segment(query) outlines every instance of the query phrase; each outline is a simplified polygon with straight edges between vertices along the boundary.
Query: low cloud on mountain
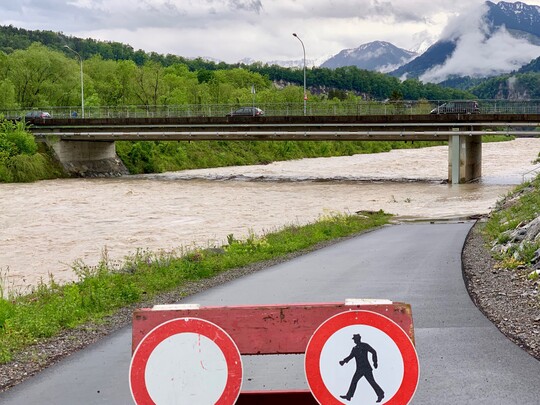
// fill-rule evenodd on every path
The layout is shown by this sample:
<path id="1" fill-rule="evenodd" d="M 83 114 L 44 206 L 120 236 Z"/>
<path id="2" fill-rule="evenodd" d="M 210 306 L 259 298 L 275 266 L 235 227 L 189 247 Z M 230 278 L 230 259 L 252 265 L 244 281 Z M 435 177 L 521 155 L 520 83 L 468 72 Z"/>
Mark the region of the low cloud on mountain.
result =
<path id="1" fill-rule="evenodd" d="M 519 69 L 523 65 L 540 56 L 540 46 L 534 45 L 523 39 L 513 37 L 503 26 L 490 35 L 490 28 L 485 21 L 484 17 L 487 11 L 487 6 L 471 8 L 469 12 L 453 18 L 442 34 L 441 41 L 456 41 L 456 49 L 443 65 L 435 67 L 422 75 L 420 79 L 425 82 L 440 82 L 452 75 L 478 77 L 491 76 Z"/>

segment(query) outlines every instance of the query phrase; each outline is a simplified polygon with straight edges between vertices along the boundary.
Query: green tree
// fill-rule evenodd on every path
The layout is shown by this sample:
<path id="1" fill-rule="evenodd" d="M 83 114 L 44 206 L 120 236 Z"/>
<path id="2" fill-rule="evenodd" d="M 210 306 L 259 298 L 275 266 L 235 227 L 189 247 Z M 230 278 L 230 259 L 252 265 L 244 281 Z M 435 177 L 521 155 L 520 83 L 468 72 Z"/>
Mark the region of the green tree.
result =
<path id="1" fill-rule="evenodd" d="M 0 81 L 0 108 L 5 110 L 6 109 L 16 108 L 17 104 L 15 101 L 15 89 L 13 83 L 8 79 Z"/>
<path id="2" fill-rule="evenodd" d="M 200 90 L 198 72 L 190 72 L 186 64 L 175 64 L 166 68 L 163 80 L 168 91 L 166 98 L 163 103 L 176 105 L 187 104 L 198 104 L 199 102 Z"/>
<path id="3" fill-rule="evenodd" d="M 164 75 L 164 67 L 154 61 L 147 62 L 136 71 L 135 80 L 134 94 L 140 104 L 147 107 L 159 105 L 161 97 L 165 95 L 165 89 L 163 77 Z"/>
<path id="4" fill-rule="evenodd" d="M 16 102 L 22 106 L 33 107 L 41 105 L 62 105 L 68 101 L 66 84 L 65 78 L 70 76 L 70 66 L 66 61 L 66 57 L 61 53 L 57 51 L 53 51 L 40 44 L 34 43 L 26 51 L 16 51 L 11 55 L 10 62 L 11 69 L 9 75 L 14 87 Z"/>
<path id="5" fill-rule="evenodd" d="M 133 61 L 126 61 L 117 61 L 116 72 L 117 78 L 119 85 L 118 104 L 123 105 L 135 104 L 135 79 L 136 73 L 138 68 Z"/>

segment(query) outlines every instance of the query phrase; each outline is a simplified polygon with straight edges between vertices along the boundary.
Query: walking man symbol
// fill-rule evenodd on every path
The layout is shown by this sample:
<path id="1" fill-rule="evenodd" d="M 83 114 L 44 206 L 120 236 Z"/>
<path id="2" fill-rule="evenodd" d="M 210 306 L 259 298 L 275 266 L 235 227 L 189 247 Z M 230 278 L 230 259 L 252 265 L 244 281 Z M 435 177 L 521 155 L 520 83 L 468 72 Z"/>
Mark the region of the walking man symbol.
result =
<path id="1" fill-rule="evenodd" d="M 349 402 L 354 395 L 358 383 L 361 378 L 365 377 L 377 395 L 377 404 L 384 398 L 384 392 L 374 379 L 373 373 L 373 369 L 368 359 L 368 352 L 372 354 L 373 367 L 376 369 L 378 367 L 377 354 L 375 350 L 368 344 L 361 341 L 361 336 L 358 334 L 354 334 L 352 339 L 356 345 L 353 348 L 349 356 L 338 362 L 342 366 L 354 358 L 356 362 L 356 370 L 352 378 L 349 389 L 346 395 L 339 396 Z"/>

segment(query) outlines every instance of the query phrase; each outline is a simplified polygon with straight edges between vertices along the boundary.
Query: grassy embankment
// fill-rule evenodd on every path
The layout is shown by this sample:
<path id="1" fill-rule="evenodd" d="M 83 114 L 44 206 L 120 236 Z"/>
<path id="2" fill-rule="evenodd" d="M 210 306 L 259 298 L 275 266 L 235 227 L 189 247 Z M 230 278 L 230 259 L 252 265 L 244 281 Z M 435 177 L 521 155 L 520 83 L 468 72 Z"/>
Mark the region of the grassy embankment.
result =
<path id="1" fill-rule="evenodd" d="M 534 180 L 524 183 L 517 187 L 503 199 L 501 200 L 485 225 L 483 231 L 486 239 L 489 243 L 506 244 L 509 240 L 509 231 L 515 230 L 522 224 L 527 224 L 536 218 L 540 217 L 540 176 L 537 176 Z M 511 269 L 516 269 L 521 266 L 526 268 L 530 267 L 531 262 L 540 248 L 540 240 L 530 240 L 532 241 L 512 244 L 508 250 L 496 254 L 495 256 L 501 267 Z"/>
<path id="2" fill-rule="evenodd" d="M 24 122 L 15 122 L 3 120 L 0 116 L 0 182 L 30 182 L 43 179 L 47 179 L 63 177 L 62 169 L 47 152 L 41 149 L 35 141 L 33 136 L 27 132 Z"/>
<path id="3" fill-rule="evenodd" d="M 261 236 L 252 235 L 242 242 L 229 235 L 226 246 L 189 251 L 179 256 L 146 252 L 139 252 L 126 260 L 121 267 L 112 266 L 104 259 L 94 268 L 78 263 L 73 266 L 79 281 L 59 286 L 52 276 L 47 283 L 41 283 L 31 294 L 21 295 L 10 293 L 5 297 L 4 287 L 0 286 L 0 309 L 0 363 L 8 362 L 14 353 L 30 346 L 37 341 L 55 336 L 63 330 L 91 321 L 99 321 L 116 310 L 148 300 L 160 293 L 178 289 L 190 281 L 211 277 L 231 269 L 286 256 L 291 253 L 308 249 L 319 243 L 356 234 L 388 223 L 391 216 L 381 211 L 358 215 L 333 215 L 304 226 L 291 225 Z"/>
<path id="4" fill-rule="evenodd" d="M 276 161 L 282 161 L 305 158 L 340 156 L 348 156 L 359 154 L 387 152 L 393 149 L 403 149 L 418 148 L 436 145 L 432 142 L 391 142 L 335 141 L 213 141 L 187 142 L 150 142 L 116 142 L 117 153 L 128 169 L 132 174 L 149 173 L 155 173 L 203 168 L 265 164 Z"/>
<path id="5" fill-rule="evenodd" d="M 199 142 L 117 142 L 117 153 L 132 174 L 155 173 L 203 168 L 265 164 L 276 161 L 284 161 L 305 158 L 340 156 L 350 156 L 356 154 L 363 154 L 387 152 L 394 149 L 412 149 L 447 144 L 443 142 L 413 142 L 399 141 L 393 142 L 375 141 L 265 141 L 203 141 Z M 513 137 L 493 136 L 483 136 L 483 142 L 496 142 L 514 139 Z"/>

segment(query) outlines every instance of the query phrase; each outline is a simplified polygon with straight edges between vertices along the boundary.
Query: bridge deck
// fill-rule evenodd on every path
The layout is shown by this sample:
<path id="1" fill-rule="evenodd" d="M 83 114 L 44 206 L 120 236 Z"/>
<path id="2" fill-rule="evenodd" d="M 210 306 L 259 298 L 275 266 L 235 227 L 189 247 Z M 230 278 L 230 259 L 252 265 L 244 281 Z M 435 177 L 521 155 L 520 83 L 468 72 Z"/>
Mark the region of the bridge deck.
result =
<path id="1" fill-rule="evenodd" d="M 461 134 L 474 135 L 506 135 L 529 136 L 540 135 L 536 128 L 540 126 L 540 114 L 430 114 L 428 115 L 333 116 L 233 117 L 187 117 L 165 118 L 99 118 L 39 119 L 31 122 L 30 130 L 38 138 L 53 135 L 59 136 L 62 140 L 83 141 L 146 140 L 325 140 L 403 140 L 444 141 L 457 131 Z"/>

